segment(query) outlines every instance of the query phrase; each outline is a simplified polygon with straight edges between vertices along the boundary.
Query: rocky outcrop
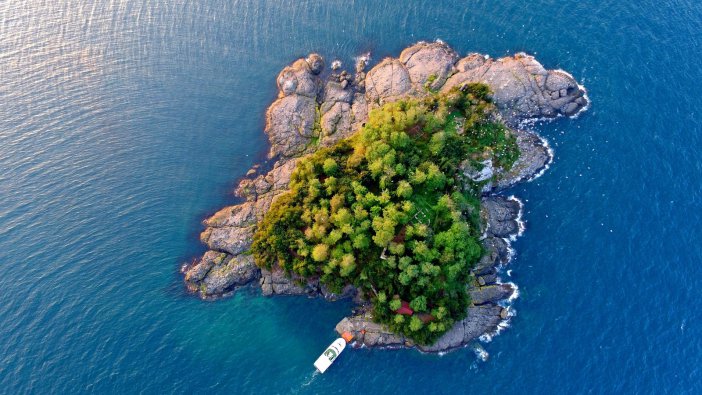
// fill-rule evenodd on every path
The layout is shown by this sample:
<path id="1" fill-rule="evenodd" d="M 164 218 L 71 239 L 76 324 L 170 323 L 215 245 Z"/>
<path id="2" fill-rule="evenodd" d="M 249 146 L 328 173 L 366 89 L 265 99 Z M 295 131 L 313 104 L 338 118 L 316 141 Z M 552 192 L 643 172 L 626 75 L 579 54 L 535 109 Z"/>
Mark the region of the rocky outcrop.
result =
<path id="1" fill-rule="evenodd" d="M 521 209 L 519 201 L 515 199 L 509 199 L 499 196 L 490 196 L 482 199 L 481 204 L 481 215 L 486 228 L 484 231 L 495 237 L 499 237 L 503 238 L 518 234 L 520 231 L 519 214 Z"/>
<path id="2" fill-rule="evenodd" d="M 233 256 L 226 253 L 213 251 L 207 251 L 198 262 L 185 271 L 185 279 L 186 283 L 191 290 L 200 292 L 203 297 L 208 297 L 221 295 L 232 290 L 237 286 L 245 285 L 256 279 L 260 276 L 260 269 L 255 265 L 252 255 L 241 255 Z"/>
<path id="3" fill-rule="evenodd" d="M 301 280 L 296 278 L 292 278 L 284 273 L 280 268 L 274 268 L 272 271 L 262 270 L 262 275 L 260 280 L 260 284 L 263 295 L 267 296 L 274 295 L 293 295 L 316 294 L 317 290 L 316 284 L 310 285 Z"/>
<path id="4" fill-rule="evenodd" d="M 412 346 L 404 336 L 393 333 L 383 326 L 373 322 L 371 313 L 367 312 L 355 316 L 344 318 L 336 325 L 335 330 L 340 334 L 347 332 L 354 335 L 354 340 L 358 343 L 370 347 L 400 347 L 408 345 Z"/>
<path id="5" fill-rule="evenodd" d="M 509 131 L 515 136 L 520 155 L 510 169 L 505 169 L 495 166 L 490 158 L 484 160 L 477 163 L 467 160 L 461 164 L 461 170 L 465 177 L 475 182 L 484 182 L 482 191 L 486 193 L 504 190 L 520 182 L 534 178 L 546 170 L 552 161 L 553 157 L 547 141 L 534 133 L 518 129 Z"/>
<path id="6" fill-rule="evenodd" d="M 522 53 L 495 60 L 480 54 L 472 54 L 458 61 L 455 66 L 456 71 L 440 89 L 445 92 L 453 87 L 469 82 L 482 82 L 488 85 L 494 93 L 493 99 L 506 123 L 515 127 L 524 119 L 545 118 L 552 118 L 562 115 L 568 116 L 576 114 L 588 105 L 584 89 L 580 87 L 571 75 L 561 70 L 547 70 L 532 56 Z"/>
<path id="7" fill-rule="evenodd" d="M 576 114 L 588 105 L 584 89 L 566 72 L 546 69 L 531 56 L 522 53 L 495 60 L 480 54 L 471 54 L 463 58 L 446 44 L 421 42 L 404 49 L 398 58 L 386 58 L 366 72 L 368 57 L 360 57 L 353 74 L 333 68 L 334 72 L 323 79 L 324 59 L 316 54 L 297 60 L 282 70 L 276 79 L 279 95 L 267 110 L 265 131 L 271 144 L 268 156 L 272 163 L 266 173 L 257 166 L 249 171 L 236 190 L 242 203 L 222 209 L 204 221 L 205 227 L 200 240 L 210 248 L 194 265 L 185 268 L 185 281 L 189 289 L 207 298 L 230 292 L 238 286 L 258 281 L 264 295 L 302 295 L 321 296 L 332 300 L 356 295 L 355 302 L 362 297 L 350 286 L 338 294 L 331 293 L 316 281 L 305 281 L 287 276 L 281 269 L 259 270 L 248 253 L 257 224 L 278 196 L 286 190 L 298 158 L 350 136 L 368 119 L 368 111 L 387 102 L 409 96 L 421 97 L 472 82 L 483 82 L 490 86 L 498 114 L 513 130 L 521 154 L 509 171 L 496 166 L 490 161 L 463 163 L 463 172 L 468 178 L 485 183 L 485 193 L 506 188 L 533 176 L 547 167 L 552 157 L 547 144 L 537 134 L 517 128 L 522 121 Z M 466 318 L 459 322 L 434 345 L 419 348 L 424 351 L 439 351 L 463 346 L 484 333 L 494 331 L 502 320 L 508 317 L 507 310 L 499 305 L 515 291 L 510 284 L 499 284 L 498 269 L 509 262 L 511 254 L 508 239 L 519 232 L 519 203 L 509 199 L 489 197 L 483 200 L 482 214 L 485 224 L 483 244 L 486 253 L 472 270 L 474 281 L 468 285 L 473 304 L 468 309 Z M 358 342 L 367 346 L 401 347 L 413 345 L 407 339 L 391 333 L 372 321 L 368 312 L 341 320 L 336 331 L 356 333 Z"/>
<path id="8" fill-rule="evenodd" d="M 494 180 L 490 182 L 489 187 L 491 189 L 502 190 L 512 186 L 522 181 L 528 180 L 538 175 L 543 171 L 546 170 L 553 159 L 553 156 L 546 140 L 531 132 L 518 129 L 513 131 L 520 153 L 519 157 L 509 170 L 499 169 Z"/>
<path id="9" fill-rule="evenodd" d="M 400 55 L 399 59 L 406 69 L 415 92 L 420 93 L 427 91 L 437 91 L 444 85 L 449 76 L 455 73 L 455 63 L 459 60 L 460 56 L 453 49 L 446 45 L 439 43 L 418 43 L 402 51 Z"/>

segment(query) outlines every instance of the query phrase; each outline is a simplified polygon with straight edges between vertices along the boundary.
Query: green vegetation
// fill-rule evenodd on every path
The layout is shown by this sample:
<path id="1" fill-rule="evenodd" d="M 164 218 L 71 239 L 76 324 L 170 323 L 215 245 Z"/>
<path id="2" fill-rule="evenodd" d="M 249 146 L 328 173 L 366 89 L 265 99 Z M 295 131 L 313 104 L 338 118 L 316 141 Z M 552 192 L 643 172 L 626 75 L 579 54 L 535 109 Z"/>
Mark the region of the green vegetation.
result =
<path id="1" fill-rule="evenodd" d="M 432 73 L 427 78 L 425 83 L 424 84 L 424 89 L 427 91 L 434 91 L 431 89 L 431 85 L 435 82 L 438 77 L 436 74 Z"/>
<path id="2" fill-rule="evenodd" d="M 351 138 L 301 159 L 291 177 L 290 191 L 279 197 L 261 222 L 255 235 L 252 250 L 258 266 L 269 268 L 276 264 L 289 273 L 294 273 L 304 278 L 317 278 L 333 291 L 340 291 L 347 283 L 356 286 L 374 304 L 374 320 L 423 344 L 431 343 L 465 315 L 469 300 L 466 290 L 470 268 L 481 256 L 478 219 L 479 203 L 476 186 L 461 178 L 458 165 L 465 160 L 479 161 L 490 155 L 496 163 L 509 168 L 518 155 L 515 140 L 502 125 L 491 120 L 492 105 L 487 98 L 488 90 L 485 85 L 473 84 L 446 94 L 389 103 L 371 112 L 366 125 Z M 414 315 L 395 314 L 403 302 L 409 303 Z"/>

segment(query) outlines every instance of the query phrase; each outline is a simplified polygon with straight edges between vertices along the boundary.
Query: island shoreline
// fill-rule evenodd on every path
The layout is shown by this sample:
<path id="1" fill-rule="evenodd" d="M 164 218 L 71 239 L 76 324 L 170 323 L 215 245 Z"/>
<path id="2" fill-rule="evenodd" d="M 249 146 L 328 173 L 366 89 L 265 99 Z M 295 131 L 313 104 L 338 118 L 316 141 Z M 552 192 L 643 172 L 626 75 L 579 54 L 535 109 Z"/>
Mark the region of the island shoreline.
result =
<path id="1" fill-rule="evenodd" d="M 238 288 L 258 281 L 264 295 L 306 295 L 333 300 L 353 296 L 353 290 L 337 295 L 329 293 L 320 283 L 309 283 L 301 286 L 281 272 L 260 270 L 246 253 L 255 226 L 275 198 L 286 189 L 288 180 L 297 159 L 314 151 L 310 144 L 316 140 L 320 146 L 331 144 L 354 133 L 374 106 L 406 96 L 420 96 L 438 79 L 437 91 L 446 89 L 450 81 L 463 78 L 460 83 L 471 82 L 472 73 L 482 67 L 486 71 L 477 80 L 490 86 L 501 117 L 516 136 L 522 154 L 512 174 L 495 174 L 482 193 L 481 210 L 485 225 L 483 238 L 487 253 L 473 270 L 476 281 L 470 288 L 475 313 L 460 322 L 434 345 L 416 347 L 423 352 L 444 352 L 472 344 L 476 339 L 487 340 L 508 326 L 513 315 L 512 303 L 518 296 L 518 287 L 512 282 L 503 283 L 500 275 L 515 255 L 511 243 L 524 232 L 523 203 L 514 196 L 504 197 L 506 190 L 518 183 L 532 181 L 546 172 L 553 160 L 553 152 L 546 139 L 531 130 L 535 123 L 564 116 L 577 117 L 590 107 L 587 91 L 567 72 L 560 70 L 547 71 L 532 57 L 523 53 L 494 61 L 476 53 L 460 58 L 447 44 L 420 42 L 404 50 L 399 59 L 385 58 L 366 74 L 367 56 L 361 57 L 354 76 L 346 72 L 328 74 L 325 83 L 320 76 L 325 64 L 321 56 L 313 54 L 284 68 L 278 77 L 279 97 L 266 111 L 266 131 L 269 139 L 268 160 L 254 165 L 238 183 L 237 194 L 243 202 L 223 209 L 204 221 L 206 228 L 200 239 L 211 248 L 200 259 L 182 267 L 188 289 L 209 300 L 231 295 Z M 414 347 L 414 342 L 389 332 L 373 322 L 366 310 L 346 318 L 336 326 L 337 332 L 354 332 L 357 346 L 388 348 Z M 523 81 L 510 81 L 511 67 L 535 80 L 529 89 Z M 494 80 L 478 80 L 491 72 Z M 397 70 L 407 78 L 398 82 Z M 552 85 L 559 89 L 554 92 L 549 85 L 552 78 L 556 80 Z M 425 69 L 435 72 L 433 80 Z M 297 130 L 289 126 L 294 122 Z M 362 307 L 363 301 L 355 300 Z"/>

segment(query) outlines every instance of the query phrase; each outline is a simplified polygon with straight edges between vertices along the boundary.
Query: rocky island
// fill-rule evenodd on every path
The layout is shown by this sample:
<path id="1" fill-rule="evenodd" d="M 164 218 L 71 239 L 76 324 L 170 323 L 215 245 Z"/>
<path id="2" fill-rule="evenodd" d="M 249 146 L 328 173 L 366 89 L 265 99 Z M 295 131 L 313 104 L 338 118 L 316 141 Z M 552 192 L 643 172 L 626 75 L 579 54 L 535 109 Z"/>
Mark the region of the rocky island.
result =
<path id="1" fill-rule="evenodd" d="M 531 56 L 522 53 L 496 60 L 477 53 L 462 58 L 446 44 L 421 42 L 404 49 L 398 58 L 386 58 L 366 72 L 367 58 L 360 58 L 353 73 L 335 70 L 326 73 L 324 59 L 315 53 L 284 68 L 277 78 L 279 97 L 267 110 L 265 131 L 270 141 L 269 165 L 253 167 L 235 190 L 242 203 L 222 209 L 206 220 L 201 239 L 210 249 L 199 259 L 184 267 L 186 287 L 206 298 L 220 297 L 252 282 L 260 285 L 263 295 L 297 295 L 320 296 L 330 300 L 349 297 L 357 304 L 353 314 L 337 324 L 336 331 L 353 333 L 357 344 L 372 347 L 415 347 L 428 352 L 446 351 L 466 345 L 482 335 L 494 332 L 510 318 L 509 301 L 516 295 L 515 285 L 501 283 L 498 273 L 511 259 L 510 241 L 521 232 L 521 202 L 501 195 L 508 187 L 541 173 L 553 159 L 545 140 L 522 127 L 525 121 L 575 115 L 588 107 L 585 91 L 566 71 L 547 70 Z M 372 281 L 377 272 L 397 279 L 393 281 Z M 424 275 L 433 279 L 419 285 Z"/>

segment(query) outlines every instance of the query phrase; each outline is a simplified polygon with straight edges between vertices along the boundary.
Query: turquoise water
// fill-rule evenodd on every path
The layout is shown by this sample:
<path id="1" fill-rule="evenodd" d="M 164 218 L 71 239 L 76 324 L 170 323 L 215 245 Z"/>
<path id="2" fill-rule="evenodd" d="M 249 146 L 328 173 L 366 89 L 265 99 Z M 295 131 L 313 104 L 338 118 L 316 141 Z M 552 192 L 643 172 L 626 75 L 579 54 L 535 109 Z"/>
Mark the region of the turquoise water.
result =
<path id="1" fill-rule="evenodd" d="M 699 117 L 702 104 L 702 4 L 692 0 L 550 1 L 274 1 L 26 0 L 0 3 L 0 393 L 461 393 L 702 393 L 701 261 L 702 141 Z M 565 68 L 586 85 L 594 105 L 580 118 L 536 126 L 555 149 L 556 159 L 549 173 L 512 191 L 526 202 L 527 233 L 517 241 L 511 279 L 521 286 L 512 327 L 486 345 L 490 360 L 480 363 L 469 349 L 438 356 L 409 351 L 347 350 L 325 375 L 313 375 L 312 362 L 334 338 L 333 326 L 349 311 L 349 304 L 299 298 L 265 298 L 250 288 L 224 300 L 207 303 L 185 293 L 179 272 L 181 264 L 204 251 L 197 239 L 202 218 L 235 199 L 231 193 L 237 178 L 265 155 L 264 110 L 276 95 L 274 78 L 285 64 L 312 51 L 350 63 L 352 57 L 371 50 L 375 62 L 417 40 L 444 39 L 462 54 L 473 50 L 500 56 L 523 50 L 534 54 L 549 68 Z"/>

